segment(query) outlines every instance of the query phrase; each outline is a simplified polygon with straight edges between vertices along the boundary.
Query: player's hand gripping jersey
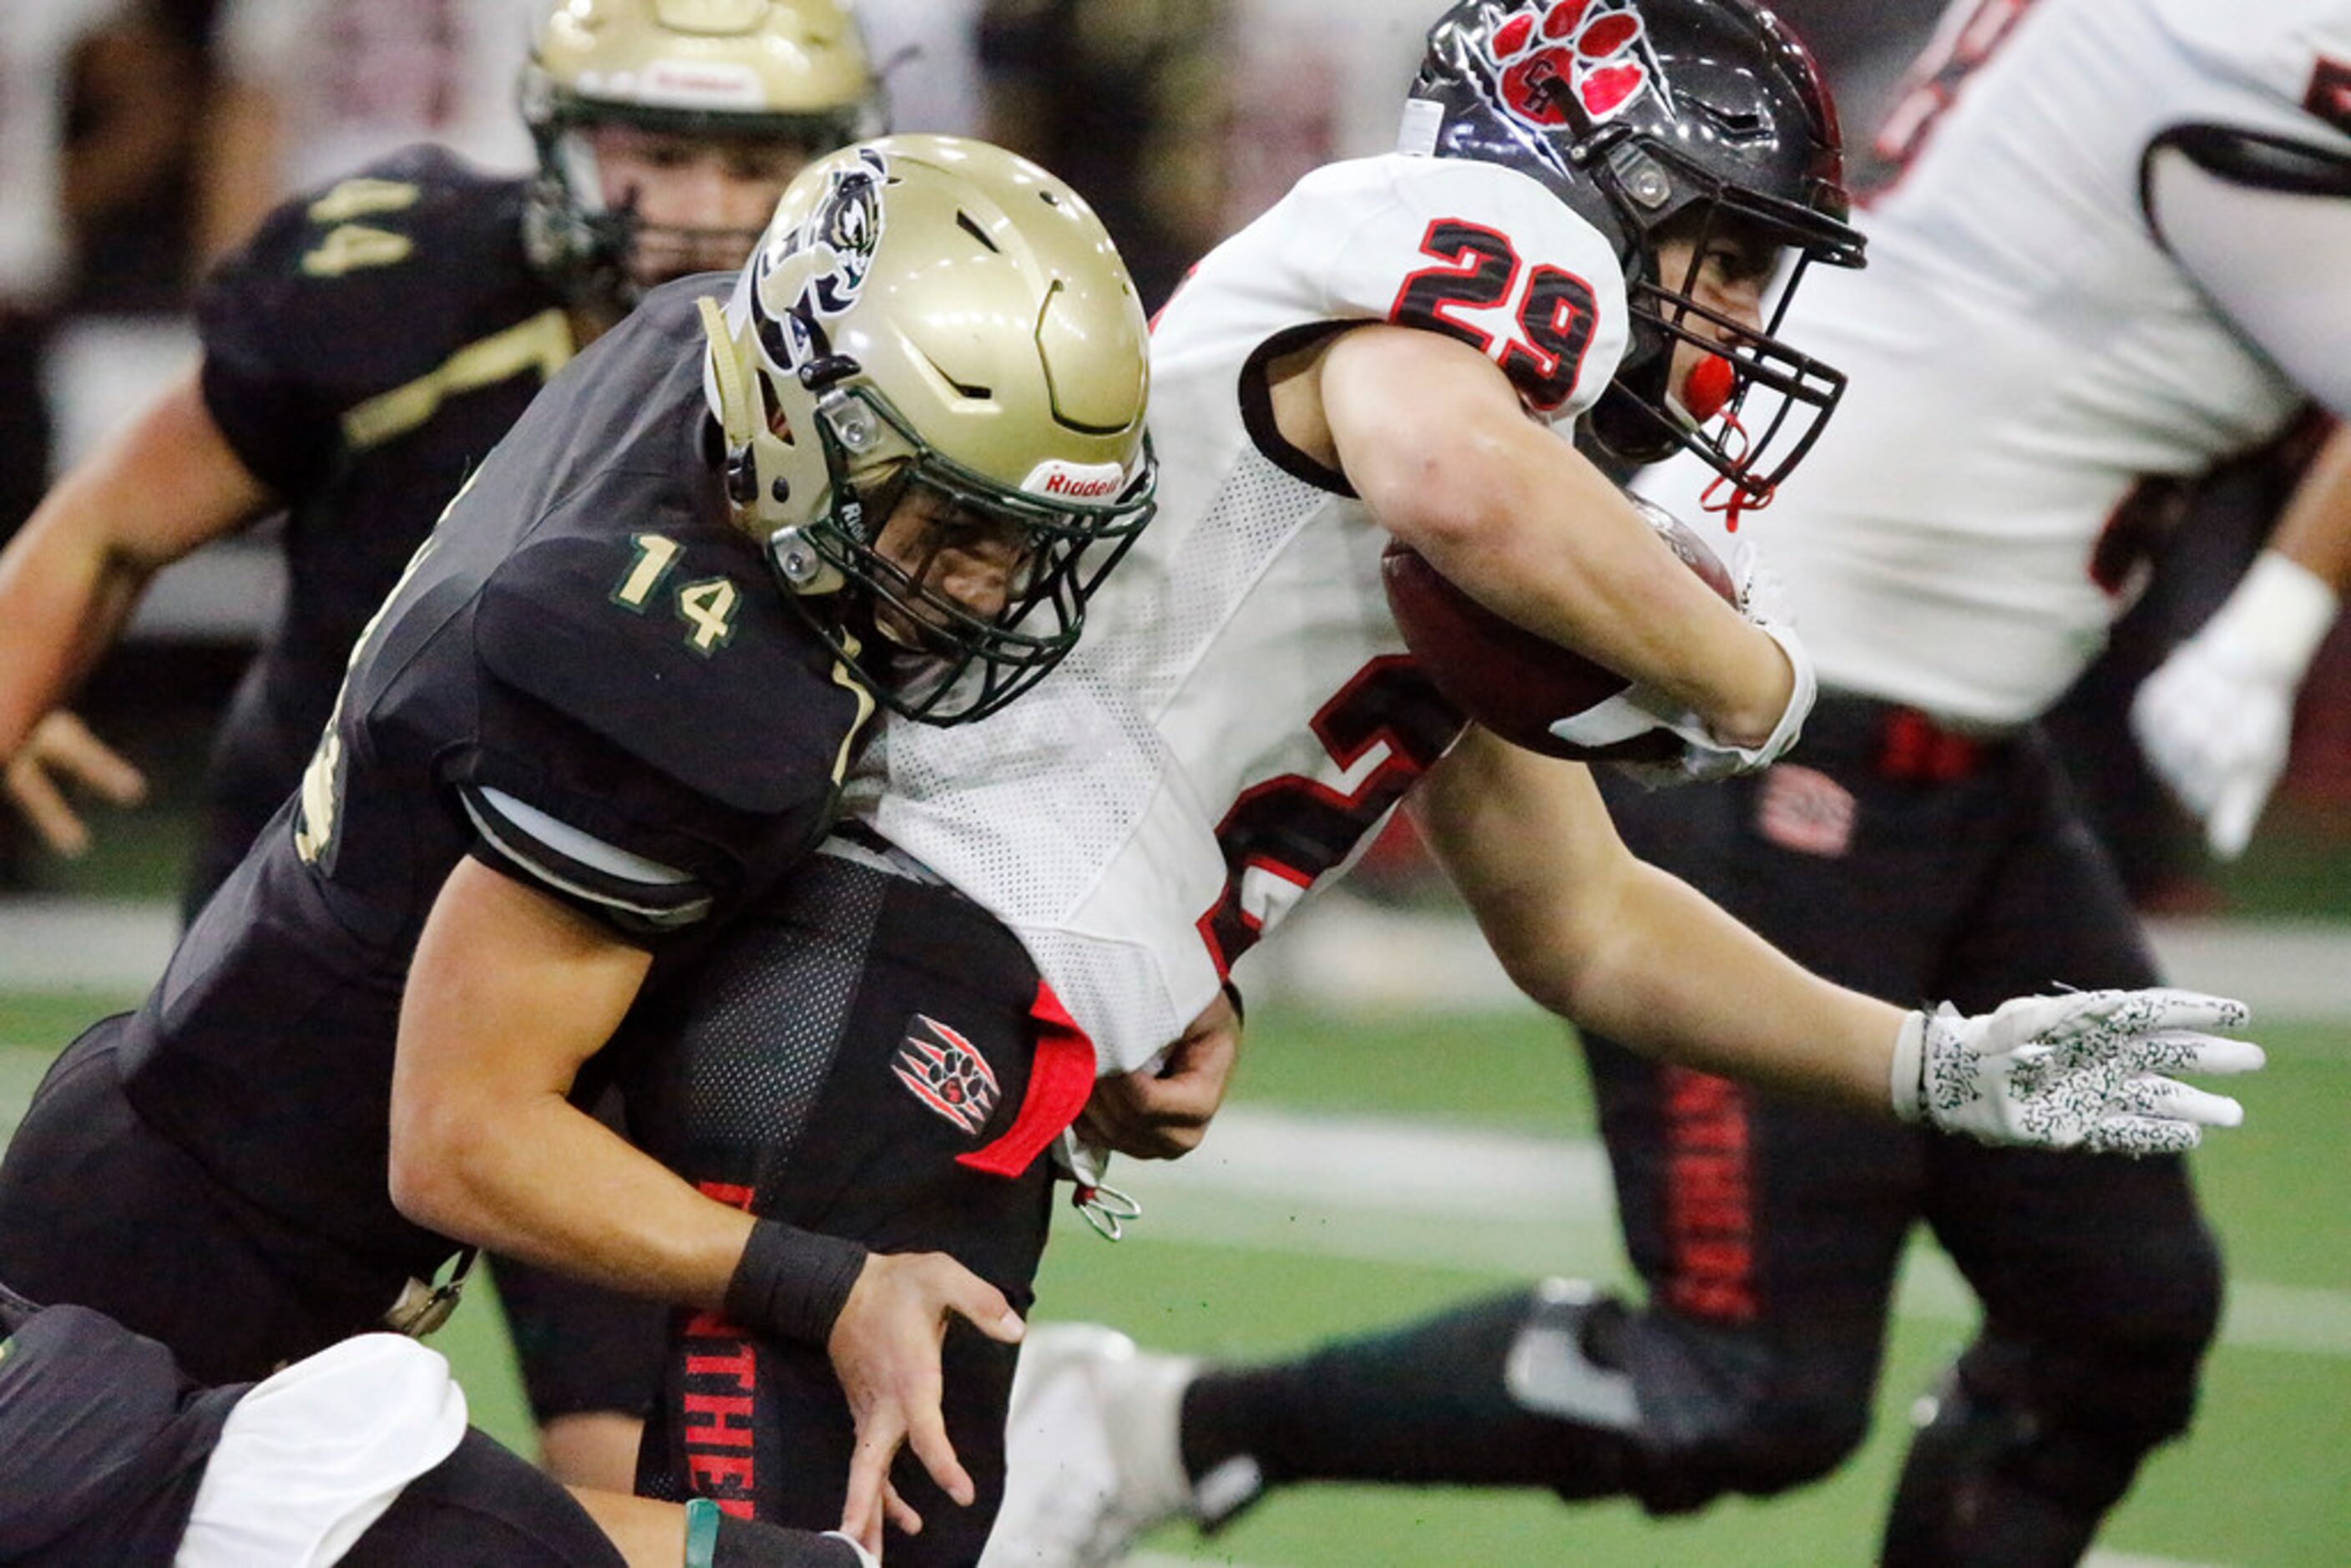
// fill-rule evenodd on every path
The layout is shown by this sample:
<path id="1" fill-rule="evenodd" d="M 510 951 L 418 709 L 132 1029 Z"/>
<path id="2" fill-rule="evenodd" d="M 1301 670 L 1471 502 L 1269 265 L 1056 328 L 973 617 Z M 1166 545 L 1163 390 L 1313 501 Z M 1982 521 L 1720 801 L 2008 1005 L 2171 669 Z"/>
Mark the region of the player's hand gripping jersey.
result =
<path id="1" fill-rule="evenodd" d="M 1275 431 L 1266 392 L 1270 363 L 1348 325 L 1395 320 L 1476 343 L 1512 375 L 1533 416 L 1565 430 L 1610 381 L 1627 340 L 1622 267 L 1600 235 L 1529 176 L 1491 164 L 1394 155 L 1335 164 L 1311 174 L 1269 213 L 1207 256 L 1164 312 L 1154 335 L 1152 431 L 1161 461 L 1161 512 L 1090 609 L 1086 638 L 1065 665 L 1022 702 L 981 724 L 952 730 L 893 723 L 886 732 L 886 790 L 865 803 L 878 827 L 1012 926 L 1099 1052 L 1102 1071 L 1135 1067 L 1168 1043 L 1214 998 L 1228 966 L 1328 873 L 1347 862 L 1461 725 L 1407 657 L 1383 596 L 1379 558 L 1387 537 L 1339 476 L 1288 445 Z"/>
<path id="2" fill-rule="evenodd" d="M 2192 475 L 2278 434 L 2308 395 L 2351 413 L 2351 289 L 2343 286 L 2351 225 L 2351 5 L 2342 0 L 2043 0 L 2032 5 L 1961 0 L 1880 140 L 1900 168 L 1864 218 L 1871 266 L 1810 278 L 1785 329 L 1849 374 L 1852 393 L 1761 527 L 1825 685 L 1910 705 L 1949 718 L 2004 728 L 2039 716 L 2098 652 L 2121 600 L 2095 570 L 2109 520 L 2142 477 Z M 1641 486 L 1673 508 L 1709 476 L 1680 463 Z"/>

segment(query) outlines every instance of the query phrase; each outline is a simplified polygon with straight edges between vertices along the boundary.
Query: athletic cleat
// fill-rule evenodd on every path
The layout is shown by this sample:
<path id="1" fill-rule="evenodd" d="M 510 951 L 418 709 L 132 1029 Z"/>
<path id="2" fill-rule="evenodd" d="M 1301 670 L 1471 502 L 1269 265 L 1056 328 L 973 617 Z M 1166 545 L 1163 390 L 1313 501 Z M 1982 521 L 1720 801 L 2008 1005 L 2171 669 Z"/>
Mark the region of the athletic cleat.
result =
<path id="1" fill-rule="evenodd" d="M 1125 1334 L 1098 1325 L 1061 1324 L 1032 1328 L 1022 1347 L 1009 1405 L 1005 1497 L 980 1568 L 1105 1568 L 1123 1560 L 1134 1538 L 1166 1520 L 1192 1512 L 1192 1489 L 1179 1453 L 1181 1396 L 1198 1364 L 1189 1359 L 1144 1354 Z"/>

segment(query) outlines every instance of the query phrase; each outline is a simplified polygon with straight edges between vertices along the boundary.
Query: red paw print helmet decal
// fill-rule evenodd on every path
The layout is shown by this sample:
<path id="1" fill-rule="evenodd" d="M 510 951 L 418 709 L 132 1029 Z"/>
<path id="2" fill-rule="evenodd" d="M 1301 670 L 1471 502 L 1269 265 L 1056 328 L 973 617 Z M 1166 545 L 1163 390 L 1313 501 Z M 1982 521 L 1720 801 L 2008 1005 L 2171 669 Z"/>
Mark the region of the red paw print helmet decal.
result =
<path id="1" fill-rule="evenodd" d="M 1502 99 L 1509 110 L 1532 126 L 1550 128 L 1572 124 L 1571 104 L 1592 124 L 1606 122 L 1651 92 L 1670 99 L 1671 89 L 1661 63 L 1648 43 L 1646 25 L 1634 0 L 1555 0 L 1520 10 L 1505 18 L 1491 33 L 1489 47 Z"/>

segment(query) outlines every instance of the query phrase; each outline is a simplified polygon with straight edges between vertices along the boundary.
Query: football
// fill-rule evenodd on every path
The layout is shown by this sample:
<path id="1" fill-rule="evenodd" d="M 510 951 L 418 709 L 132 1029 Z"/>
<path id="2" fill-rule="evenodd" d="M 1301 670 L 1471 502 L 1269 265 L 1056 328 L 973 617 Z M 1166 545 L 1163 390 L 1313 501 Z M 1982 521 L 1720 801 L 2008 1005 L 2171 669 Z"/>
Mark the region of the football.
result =
<path id="1" fill-rule="evenodd" d="M 1627 688 L 1627 679 L 1585 656 L 1506 621 L 1453 585 L 1411 548 L 1392 539 L 1383 558 L 1383 573 L 1387 601 L 1406 644 L 1438 691 L 1466 715 L 1508 741 L 1544 755 L 1583 760 L 1659 761 L 1672 757 L 1681 742 L 1665 730 L 1651 730 L 1604 747 L 1578 747 L 1551 734 L 1552 723 L 1583 711 Z M 1696 530 L 1661 508 L 1628 496 L 1688 568 L 1727 601 L 1736 603 L 1738 591 L 1729 570 Z"/>

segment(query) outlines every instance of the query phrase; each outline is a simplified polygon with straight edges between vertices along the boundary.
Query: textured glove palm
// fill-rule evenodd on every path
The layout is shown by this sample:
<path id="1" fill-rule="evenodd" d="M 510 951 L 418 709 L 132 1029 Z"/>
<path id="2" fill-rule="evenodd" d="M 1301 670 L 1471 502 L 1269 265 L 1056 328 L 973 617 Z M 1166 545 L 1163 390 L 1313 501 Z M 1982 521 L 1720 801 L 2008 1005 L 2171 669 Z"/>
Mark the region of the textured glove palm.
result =
<path id="1" fill-rule="evenodd" d="M 2198 1145 L 2203 1126 L 2236 1126 L 2243 1116 L 2238 1102 L 2176 1081 L 2169 1073 L 2234 1073 L 2256 1070 L 2265 1060 L 2258 1046 L 2203 1031 L 2241 1028 L 2251 1016 L 2241 1002 L 2187 991 L 2159 988 L 2136 991 L 2108 990 L 2011 999 L 1989 1015 L 1962 1016 L 1950 1007 L 1908 1014 L 1896 1042 L 1890 1089 L 1896 1115 L 1991 1143 L 2137 1155 L 2181 1152 Z"/>

